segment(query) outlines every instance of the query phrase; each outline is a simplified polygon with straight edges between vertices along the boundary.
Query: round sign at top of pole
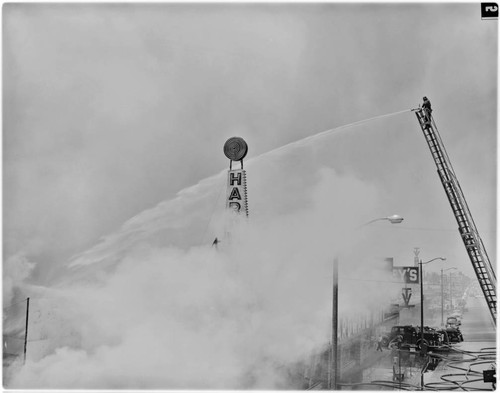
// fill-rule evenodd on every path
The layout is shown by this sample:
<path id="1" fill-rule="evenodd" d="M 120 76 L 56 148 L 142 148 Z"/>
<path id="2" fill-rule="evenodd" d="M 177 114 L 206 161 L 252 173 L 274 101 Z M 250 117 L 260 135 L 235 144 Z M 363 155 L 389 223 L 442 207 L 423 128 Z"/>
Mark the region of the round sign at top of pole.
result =
<path id="1" fill-rule="evenodd" d="M 236 161 L 240 161 L 247 155 L 248 147 L 245 141 L 240 137 L 231 137 L 225 142 L 224 147 L 224 155 L 231 160 Z"/>

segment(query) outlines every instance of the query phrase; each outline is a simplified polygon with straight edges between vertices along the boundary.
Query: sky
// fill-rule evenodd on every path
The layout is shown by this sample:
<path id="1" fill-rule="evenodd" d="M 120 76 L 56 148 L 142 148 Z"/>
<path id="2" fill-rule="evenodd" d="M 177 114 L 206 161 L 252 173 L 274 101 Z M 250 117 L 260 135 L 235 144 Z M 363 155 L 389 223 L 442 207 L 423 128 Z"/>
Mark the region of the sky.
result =
<path id="1" fill-rule="evenodd" d="M 47 291 L 81 313 L 70 318 L 61 311 L 54 326 L 66 326 L 78 336 L 78 341 L 51 343 L 14 380 L 14 387 L 45 387 L 69 360 L 85 366 L 94 383 L 70 372 L 60 386 L 120 388 L 126 386 L 181 387 L 191 375 L 165 380 L 154 371 L 156 355 L 147 364 L 149 379 L 134 379 L 134 363 L 121 365 L 130 371 L 130 380 L 118 382 L 125 372 L 100 373 L 98 366 L 144 350 L 139 338 L 166 323 L 174 337 L 201 345 L 198 337 L 214 337 L 212 330 L 197 332 L 186 304 L 214 311 L 205 315 L 227 336 L 220 335 L 201 358 L 210 364 L 221 342 L 241 342 L 233 323 L 244 324 L 249 315 L 227 315 L 228 310 L 250 309 L 258 330 L 243 329 L 244 341 L 254 344 L 254 364 L 247 364 L 229 344 L 216 363 L 241 365 L 230 371 L 212 370 L 209 388 L 234 387 L 251 368 L 254 375 L 244 387 L 283 387 L 260 366 L 262 359 L 290 359 L 290 353 L 279 348 L 278 330 L 292 321 L 311 333 L 302 336 L 291 328 L 282 339 L 302 337 L 290 347 L 302 355 L 325 339 L 325 331 L 312 326 L 326 326 L 329 267 L 333 254 L 341 257 L 340 271 L 345 280 L 371 275 L 365 260 L 393 256 L 397 265 L 412 265 L 416 246 L 423 261 L 442 255 L 447 261 L 426 265 L 430 272 L 454 266 L 470 277 L 474 275 L 429 151 L 413 112 L 425 95 L 432 101 L 433 115 L 476 224 L 493 264 L 496 260 L 496 205 L 498 22 L 481 20 L 479 4 L 445 3 L 189 4 L 185 3 L 65 4 L 12 3 L 3 5 L 3 244 L 4 306 L 31 292 L 35 297 Z M 235 241 L 218 257 L 207 246 L 223 232 L 225 180 L 229 162 L 223 153 L 223 143 L 231 136 L 244 137 L 250 149 L 244 163 L 248 179 L 250 225 L 235 231 Z M 99 334 L 89 334 L 107 314 L 118 308 L 128 308 L 141 317 L 142 325 L 117 314 L 114 321 L 131 327 L 116 337 L 112 325 L 98 328 Z M 172 301 L 159 304 L 177 318 L 151 317 L 144 292 Z M 399 226 L 382 220 L 363 227 L 364 223 L 394 214 L 406 218 Z M 294 315 L 281 314 L 280 302 L 287 298 Z M 162 344 L 186 352 L 162 334 Z M 185 300 L 174 296 L 179 290 L 188 293 Z M 296 296 L 297 283 L 309 282 Z M 274 344 L 258 339 L 266 332 Z M 373 305 L 366 295 L 359 304 Z M 39 305 L 46 313 L 54 304 Z M 350 290 L 360 292 L 361 281 Z M 232 293 L 230 302 L 222 293 Z M 203 284 L 207 275 L 214 281 Z M 208 260 L 213 270 L 201 263 Z"/>

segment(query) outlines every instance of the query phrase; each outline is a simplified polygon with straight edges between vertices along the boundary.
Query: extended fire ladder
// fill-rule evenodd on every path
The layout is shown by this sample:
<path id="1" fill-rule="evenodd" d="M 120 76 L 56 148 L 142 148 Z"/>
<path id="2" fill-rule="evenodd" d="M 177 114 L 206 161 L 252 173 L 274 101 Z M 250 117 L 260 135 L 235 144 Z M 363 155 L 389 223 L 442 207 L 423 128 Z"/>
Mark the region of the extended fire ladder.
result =
<path id="1" fill-rule="evenodd" d="M 496 325 L 496 276 L 491 264 L 487 253 L 474 222 L 461 188 L 457 179 L 433 118 L 429 112 L 423 108 L 415 109 L 416 115 L 436 165 L 438 174 L 443 186 L 458 224 L 458 229 L 472 264 L 489 309 L 495 325 Z"/>

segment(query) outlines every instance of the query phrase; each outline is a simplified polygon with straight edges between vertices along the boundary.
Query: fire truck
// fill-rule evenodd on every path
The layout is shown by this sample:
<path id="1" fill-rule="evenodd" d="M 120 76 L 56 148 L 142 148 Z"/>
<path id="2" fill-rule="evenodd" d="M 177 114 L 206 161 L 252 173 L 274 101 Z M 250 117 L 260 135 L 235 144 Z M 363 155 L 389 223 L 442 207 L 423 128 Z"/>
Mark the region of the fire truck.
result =
<path id="1" fill-rule="evenodd" d="M 382 346 L 389 347 L 398 347 L 402 349 L 417 348 L 419 351 L 422 347 L 421 335 L 419 326 L 407 325 L 399 325 L 392 327 L 390 332 L 382 336 Z M 436 330 L 425 325 L 424 330 L 424 344 L 430 349 L 439 348 L 446 344 L 444 333 Z"/>

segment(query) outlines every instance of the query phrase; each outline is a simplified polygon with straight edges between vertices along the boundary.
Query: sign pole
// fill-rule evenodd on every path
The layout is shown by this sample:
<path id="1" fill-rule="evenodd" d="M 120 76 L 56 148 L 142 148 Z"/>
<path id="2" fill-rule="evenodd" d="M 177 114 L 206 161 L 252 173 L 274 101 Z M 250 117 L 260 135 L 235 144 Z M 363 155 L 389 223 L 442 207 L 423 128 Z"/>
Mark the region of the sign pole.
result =
<path id="1" fill-rule="evenodd" d="M 331 371 L 330 390 L 337 390 L 337 384 L 339 371 L 338 352 L 338 258 L 334 258 L 333 265 L 333 282 L 332 305 L 332 335 L 331 342 L 332 340 L 331 353 Z"/>
<path id="2" fill-rule="evenodd" d="M 26 307 L 26 322 L 25 329 L 24 348 L 24 357 L 23 364 L 25 364 L 26 360 L 27 345 L 28 331 L 29 312 L 29 305 L 30 299 L 29 297 L 25 300 L 27 300 Z"/>

